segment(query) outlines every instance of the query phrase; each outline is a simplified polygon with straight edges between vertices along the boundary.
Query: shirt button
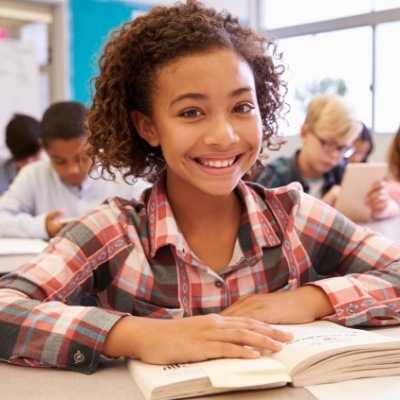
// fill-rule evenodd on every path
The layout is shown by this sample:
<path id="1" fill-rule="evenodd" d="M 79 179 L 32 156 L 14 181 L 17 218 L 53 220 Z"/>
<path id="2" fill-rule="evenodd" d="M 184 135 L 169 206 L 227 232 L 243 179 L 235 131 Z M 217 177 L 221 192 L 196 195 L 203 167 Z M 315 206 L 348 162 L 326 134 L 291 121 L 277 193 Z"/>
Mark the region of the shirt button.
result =
<path id="1" fill-rule="evenodd" d="M 221 288 L 223 285 L 224 284 L 220 281 L 216 281 L 215 284 L 215 285 L 217 288 Z"/>
<path id="2" fill-rule="evenodd" d="M 74 355 L 73 357 L 75 362 L 75 364 L 77 364 L 81 363 L 85 361 L 85 356 L 79 351 L 77 351 Z"/>
<path id="3" fill-rule="evenodd" d="M 354 306 L 349 306 L 348 309 L 349 314 L 355 314 L 356 310 L 356 307 Z"/>

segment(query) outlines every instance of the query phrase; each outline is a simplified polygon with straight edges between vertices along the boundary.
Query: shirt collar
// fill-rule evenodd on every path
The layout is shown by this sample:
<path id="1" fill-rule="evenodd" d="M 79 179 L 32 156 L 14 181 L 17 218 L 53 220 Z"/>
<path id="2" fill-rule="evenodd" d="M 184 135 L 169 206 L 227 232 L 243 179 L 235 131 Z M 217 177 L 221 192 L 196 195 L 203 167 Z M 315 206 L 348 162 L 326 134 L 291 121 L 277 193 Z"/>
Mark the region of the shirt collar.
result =
<path id="1" fill-rule="evenodd" d="M 242 181 L 240 181 L 236 189 L 238 195 L 242 198 L 245 208 L 242 217 L 242 221 L 238 236 L 240 245 L 245 256 L 248 260 L 250 264 L 254 264 L 262 255 L 262 247 L 274 247 L 280 245 L 282 236 L 282 231 L 275 217 L 265 202 L 264 197 L 264 189 L 257 185 L 253 185 L 249 186 Z M 151 256 L 154 257 L 158 249 L 167 245 L 171 245 L 175 247 L 177 251 L 184 252 L 188 252 L 189 250 L 182 234 L 178 227 L 166 195 L 165 178 L 165 173 L 155 183 L 151 191 L 147 207 L 149 223 L 150 249 Z"/>

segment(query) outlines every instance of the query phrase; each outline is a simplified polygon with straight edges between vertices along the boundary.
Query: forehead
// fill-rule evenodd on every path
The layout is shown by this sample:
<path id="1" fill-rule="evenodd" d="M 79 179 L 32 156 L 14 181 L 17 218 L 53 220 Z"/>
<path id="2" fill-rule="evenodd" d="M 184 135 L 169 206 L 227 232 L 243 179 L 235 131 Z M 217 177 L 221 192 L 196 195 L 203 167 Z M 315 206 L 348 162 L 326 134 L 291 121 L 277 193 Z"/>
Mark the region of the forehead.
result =
<path id="1" fill-rule="evenodd" d="M 59 139 L 54 139 L 50 140 L 47 144 L 46 150 L 49 155 L 55 157 L 59 157 L 66 158 L 75 157 L 79 152 L 81 148 L 86 142 L 86 137 L 76 137 L 78 138 L 67 139 L 69 140 Z"/>
<path id="2" fill-rule="evenodd" d="M 323 139 L 327 141 L 334 142 L 340 144 L 348 144 L 353 143 L 353 142 L 357 136 L 351 130 L 347 132 L 343 133 L 334 132 L 334 131 L 326 129 L 321 129 L 316 131 L 317 134 Z"/>
<path id="3" fill-rule="evenodd" d="M 218 87 L 220 89 L 234 85 L 247 85 L 253 87 L 255 86 L 253 73 L 250 67 L 246 61 L 233 51 L 224 49 L 218 49 L 211 51 L 183 56 L 159 68 L 157 72 L 156 85 L 156 92 L 164 90 L 173 91 L 184 91 L 203 88 L 204 89 L 214 88 Z"/>

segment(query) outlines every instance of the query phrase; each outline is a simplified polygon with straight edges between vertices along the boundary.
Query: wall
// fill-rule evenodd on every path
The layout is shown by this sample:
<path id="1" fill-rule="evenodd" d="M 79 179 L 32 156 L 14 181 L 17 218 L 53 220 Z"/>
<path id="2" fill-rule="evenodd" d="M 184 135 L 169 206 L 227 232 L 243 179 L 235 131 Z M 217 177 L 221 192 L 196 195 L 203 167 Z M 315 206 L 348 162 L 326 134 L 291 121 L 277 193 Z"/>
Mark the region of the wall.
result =
<path id="1" fill-rule="evenodd" d="M 90 80 L 97 72 L 97 59 L 102 47 L 107 40 L 111 31 L 119 27 L 122 22 L 131 20 L 136 12 L 143 12 L 149 9 L 150 5 L 128 3 L 115 0 L 105 2 L 101 0 L 70 0 L 70 27 L 71 81 L 71 95 L 74 100 L 80 101 L 89 105 L 90 101 Z"/>
<path id="2" fill-rule="evenodd" d="M 70 16 L 69 23 L 70 34 L 71 74 L 70 80 L 71 86 L 71 95 L 74 100 L 80 101 L 89 105 L 90 101 L 90 79 L 98 73 L 97 62 L 100 51 L 107 40 L 111 31 L 119 27 L 123 22 L 131 20 L 140 13 L 145 12 L 157 4 L 170 5 L 174 4 L 176 0 L 157 1 L 153 0 L 142 1 L 116 0 L 69 0 L 69 12 Z M 217 9 L 226 8 L 235 15 L 239 16 L 242 23 L 249 23 L 249 2 L 254 0 L 237 0 L 230 2 L 223 0 L 209 0 L 204 3 Z"/>

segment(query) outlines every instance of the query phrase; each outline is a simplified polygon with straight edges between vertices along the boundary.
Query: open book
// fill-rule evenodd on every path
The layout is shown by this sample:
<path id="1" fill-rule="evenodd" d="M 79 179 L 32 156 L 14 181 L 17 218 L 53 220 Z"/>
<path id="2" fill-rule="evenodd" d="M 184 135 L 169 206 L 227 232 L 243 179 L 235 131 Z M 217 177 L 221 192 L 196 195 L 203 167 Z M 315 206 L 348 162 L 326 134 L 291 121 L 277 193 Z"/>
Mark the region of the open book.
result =
<path id="1" fill-rule="evenodd" d="M 294 386 L 304 386 L 343 381 L 351 379 L 395 375 L 400 374 L 400 338 L 389 337 L 365 330 L 348 328 L 326 321 L 317 321 L 309 324 L 291 325 L 280 325 L 280 329 L 291 330 L 294 334 L 294 340 L 285 344 L 282 350 L 276 353 L 266 352 L 260 359 L 219 359 L 195 363 L 162 366 L 146 364 L 138 360 L 127 359 L 127 365 L 138 386 L 147 400 L 163 400 L 184 398 L 230 391 L 271 388 L 290 384 Z"/>

